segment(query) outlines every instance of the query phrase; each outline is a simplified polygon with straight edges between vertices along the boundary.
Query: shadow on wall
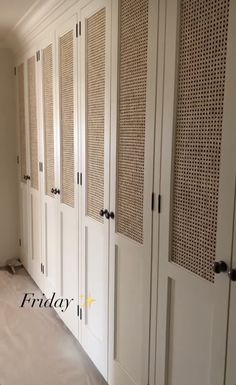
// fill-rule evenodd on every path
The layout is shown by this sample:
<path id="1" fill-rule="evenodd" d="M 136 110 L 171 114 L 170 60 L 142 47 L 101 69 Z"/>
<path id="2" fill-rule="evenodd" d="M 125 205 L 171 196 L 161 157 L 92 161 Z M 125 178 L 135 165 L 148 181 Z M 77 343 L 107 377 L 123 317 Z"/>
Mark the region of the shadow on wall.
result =
<path id="1" fill-rule="evenodd" d="M 16 151 L 16 114 L 15 91 L 14 62 L 14 58 L 12 52 L 6 48 L 0 48 L 0 266 L 4 266 L 7 260 L 18 256 L 18 212 L 17 189 L 18 191 L 17 180 Z"/>

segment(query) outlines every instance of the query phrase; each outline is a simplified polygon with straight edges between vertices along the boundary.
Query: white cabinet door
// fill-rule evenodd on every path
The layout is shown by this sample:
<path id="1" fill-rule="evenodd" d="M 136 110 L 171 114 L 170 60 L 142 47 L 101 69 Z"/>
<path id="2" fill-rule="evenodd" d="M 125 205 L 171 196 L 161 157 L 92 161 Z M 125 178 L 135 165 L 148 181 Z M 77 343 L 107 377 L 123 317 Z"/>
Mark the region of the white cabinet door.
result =
<path id="1" fill-rule="evenodd" d="M 27 56 L 26 62 L 27 84 L 26 102 L 27 108 L 28 137 L 29 155 L 29 169 L 28 182 L 29 186 L 28 203 L 30 207 L 29 216 L 28 231 L 30 235 L 29 264 L 29 270 L 32 276 L 39 285 L 41 276 L 40 272 L 41 258 L 41 226 L 40 203 L 40 189 L 39 166 L 39 130 L 38 107 L 38 69 L 35 52 L 33 49 Z"/>
<path id="2" fill-rule="evenodd" d="M 59 256 L 59 228 L 58 224 L 59 220 L 59 195 L 53 193 L 58 186 L 58 174 L 56 145 L 58 134 L 56 130 L 56 115 L 55 92 L 55 53 L 54 34 L 49 32 L 41 44 L 40 57 L 40 73 L 41 85 L 40 90 L 41 110 L 41 118 L 40 122 L 41 126 L 40 140 L 41 144 L 40 158 L 42 163 L 40 175 L 41 179 L 41 205 L 42 227 L 42 256 L 43 262 L 42 271 L 45 277 L 45 293 L 48 297 L 54 292 L 60 295 L 59 286 L 60 263 Z"/>
<path id="3" fill-rule="evenodd" d="M 77 313 L 78 295 L 79 275 L 78 208 L 78 194 L 77 177 L 76 179 L 78 164 L 78 146 L 77 141 L 78 136 L 77 115 L 77 45 L 76 32 L 77 14 L 61 24 L 60 28 L 56 30 L 57 74 L 57 89 L 56 93 L 58 96 L 57 105 L 58 117 L 57 126 L 59 129 L 58 134 L 57 151 L 57 163 L 59 179 L 56 193 L 60 198 L 58 219 L 59 227 L 59 253 L 57 257 L 60 259 L 60 293 L 62 296 L 73 300 L 65 313 L 59 312 L 63 320 L 75 336 L 78 337 L 78 320 Z"/>
<path id="4" fill-rule="evenodd" d="M 227 349 L 226 377 L 226 381 L 225 385 L 236 385 L 236 368 L 235 364 L 236 350 L 236 335 L 235 331 L 236 319 L 236 210 L 235 210 L 234 221 L 234 236 L 233 240 L 232 259 L 232 270 L 234 275 L 232 279 L 230 291 L 229 314 L 228 342 Z M 234 144 L 232 148 L 235 149 L 236 144 L 234 139 Z M 236 159 L 234 159 L 234 164 L 236 163 Z M 234 88 L 235 86 L 235 79 L 234 81 Z"/>
<path id="5" fill-rule="evenodd" d="M 235 43 L 236 29 L 236 3 L 231 0 L 230 9 L 230 21 L 229 38 L 228 53 L 227 72 L 226 74 L 228 81 L 226 88 L 227 104 L 225 107 L 225 119 L 227 119 L 230 133 L 231 130 L 231 138 L 227 145 L 227 152 L 231 158 L 231 162 L 234 167 L 234 173 L 230 182 L 226 182 L 227 189 L 232 189 L 235 183 L 235 195 L 234 218 L 234 227 L 232 255 L 232 261 L 231 268 L 234 274 L 230 283 L 229 321 L 228 334 L 226 377 L 225 385 L 236 385 L 236 367 L 235 363 L 236 351 L 236 332 L 235 328 L 236 322 L 236 251 L 236 191 L 235 176 L 236 154 L 235 147 L 236 149 L 236 134 L 235 125 L 236 113 L 235 109 L 236 87 L 236 74 L 235 70 L 236 64 L 236 47 Z M 225 169 L 225 173 L 227 174 L 229 170 Z M 229 199 L 226 196 L 226 201 Z"/>
<path id="6" fill-rule="evenodd" d="M 112 58 L 112 95 L 111 99 L 112 113 L 111 129 L 112 133 L 111 142 L 111 202 L 110 209 L 115 215 L 114 220 L 110 220 L 109 328 L 109 385 L 148 385 L 148 365 L 150 305 L 151 242 L 152 220 L 153 151 L 155 114 L 156 62 L 157 38 L 157 2 L 150 0 L 134 1 L 122 0 L 112 2 L 112 35 L 113 39 Z"/>
<path id="7" fill-rule="evenodd" d="M 17 67 L 17 101 L 18 123 L 19 152 L 19 163 L 20 169 L 19 173 L 20 193 L 20 227 L 21 249 L 21 257 L 25 267 L 28 269 L 29 264 L 28 260 L 29 256 L 29 249 L 28 244 L 29 240 L 28 231 L 28 216 L 29 212 L 28 207 L 28 194 L 29 190 L 28 185 L 26 178 L 27 174 L 27 141 L 25 115 L 25 89 L 26 85 L 25 74 L 25 65 L 22 59 Z"/>
<path id="8" fill-rule="evenodd" d="M 103 375 L 107 379 L 108 320 L 108 237 L 109 221 L 105 215 L 101 216 L 100 210 L 109 210 L 109 173 L 110 133 L 110 3 L 106 0 L 95 0 L 81 10 L 81 121 L 82 143 L 82 173 L 83 177 L 82 196 L 82 272 L 83 278 L 80 302 L 83 314 L 82 321 L 82 346 Z"/>
<path id="9" fill-rule="evenodd" d="M 234 1 L 224 0 L 212 0 L 208 2 L 185 0 L 161 0 L 161 23 L 165 32 L 165 50 L 163 80 L 163 99 L 158 99 L 159 105 L 163 105 L 162 128 L 161 185 L 161 202 L 159 246 L 158 310 L 157 315 L 157 360 L 155 385 L 224 385 L 229 289 L 229 281 L 226 271 L 215 275 L 212 267 L 215 262 L 224 261 L 229 267 L 231 255 L 235 176 L 235 163 L 232 159 L 235 148 L 233 133 L 235 121 L 235 61 L 236 57 L 234 43 L 236 16 Z M 224 269 L 225 265 L 221 264 L 214 267 Z"/>

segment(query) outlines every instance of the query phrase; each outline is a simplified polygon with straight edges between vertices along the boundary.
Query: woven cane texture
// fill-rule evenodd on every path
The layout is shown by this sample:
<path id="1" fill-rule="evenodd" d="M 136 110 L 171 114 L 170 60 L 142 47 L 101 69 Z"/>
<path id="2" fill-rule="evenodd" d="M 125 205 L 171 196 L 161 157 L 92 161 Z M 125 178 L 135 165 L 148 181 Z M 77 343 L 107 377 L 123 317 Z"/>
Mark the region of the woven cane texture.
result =
<path id="1" fill-rule="evenodd" d="M 121 0 L 120 9 L 120 53 L 119 86 L 118 145 L 117 194 L 117 205 L 116 209 L 117 225 L 117 231 L 122 234 L 140 243 L 143 243 L 143 210 L 144 176 L 145 136 L 146 102 L 147 62 L 148 34 L 148 12 L 149 4 L 148 0 Z"/>
<path id="2" fill-rule="evenodd" d="M 105 101 L 105 15 L 105 9 L 102 9 L 92 16 L 87 21 L 87 215 L 102 223 L 103 219 L 98 212 L 103 208 L 104 204 L 104 123 Z"/>
<path id="3" fill-rule="evenodd" d="M 55 187 L 55 181 L 54 158 L 54 136 L 53 99 L 53 61 L 52 44 L 51 44 L 43 50 L 42 61 L 43 87 L 43 97 L 44 119 L 44 140 L 45 162 L 45 192 L 48 196 L 55 197 L 55 195 L 51 193 L 51 189 Z"/>
<path id="4" fill-rule="evenodd" d="M 73 29 L 61 37 L 59 41 L 60 79 L 60 108 L 61 130 L 61 186 L 62 190 L 61 195 L 61 202 L 69 206 L 74 207 L 74 75 L 73 77 L 74 69 L 73 34 Z"/>
<path id="5" fill-rule="evenodd" d="M 180 12 L 179 70 L 175 153 L 174 168 L 173 201 L 172 246 L 172 261 L 207 280 L 214 282 L 212 264 L 215 259 L 218 203 L 219 178 L 221 151 L 222 123 L 223 115 L 228 24 L 229 10 L 229 0 L 182 0 Z"/>
<path id="6" fill-rule="evenodd" d="M 23 63 L 18 66 L 18 103 L 19 123 L 20 149 L 21 177 L 21 181 L 25 183 L 24 176 L 27 172 L 26 167 L 26 146 L 25 125 L 25 105 L 24 78 L 24 65 Z"/>
<path id="7" fill-rule="evenodd" d="M 37 117 L 36 93 L 36 64 L 35 55 L 29 59 L 27 64 L 28 74 L 28 97 L 29 119 L 30 153 L 31 187 L 37 190 L 39 189 L 38 182 L 38 140 Z"/>

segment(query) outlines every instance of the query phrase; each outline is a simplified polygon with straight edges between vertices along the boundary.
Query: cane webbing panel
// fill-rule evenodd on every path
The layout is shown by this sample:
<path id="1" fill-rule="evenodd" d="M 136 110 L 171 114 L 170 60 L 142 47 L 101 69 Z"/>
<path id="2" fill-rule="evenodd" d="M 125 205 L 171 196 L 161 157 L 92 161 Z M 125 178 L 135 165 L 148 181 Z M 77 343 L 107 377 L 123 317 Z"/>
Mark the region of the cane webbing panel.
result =
<path id="1" fill-rule="evenodd" d="M 180 16 L 179 67 L 175 155 L 174 166 L 172 241 L 172 261 L 208 280 L 213 282 L 212 264 L 215 259 L 217 223 L 219 176 L 221 151 L 222 123 L 223 115 L 224 95 L 229 7 L 229 0 L 181 0 Z"/>
<path id="2" fill-rule="evenodd" d="M 105 97 L 105 9 L 102 9 L 92 16 L 87 21 L 87 215 L 97 220 L 102 222 L 104 219 L 99 216 L 99 212 L 104 205 L 104 119 Z"/>
<path id="3" fill-rule="evenodd" d="M 51 44 L 43 50 L 42 62 L 43 84 L 43 97 L 44 119 L 44 140 L 45 162 L 45 193 L 51 197 L 55 197 L 55 195 L 51 193 L 51 189 L 55 187 L 55 182 L 54 159 L 54 130 L 53 107 L 53 61 L 52 44 Z"/>
<path id="4" fill-rule="evenodd" d="M 23 63 L 18 66 L 18 107 L 19 119 L 20 149 L 21 171 L 21 181 L 25 183 L 24 176 L 27 172 L 26 167 L 26 146 L 25 125 L 25 105 L 24 80 L 24 65 Z"/>
<path id="5" fill-rule="evenodd" d="M 146 107 L 147 58 L 148 38 L 148 0 L 121 0 L 120 9 L 120 53 L 119 88 L 118 135 L 117 147 L 118 151 L 117 182 L 117 205 L 116 209 L 117 225 L 117 231 L 122 234 L 140 243 L 143 243 L 143 205 L 144 183 L 145 129 Z"/>
<path id="6" fill-rule="evenodd" d="M 73 77 L 74 69 L 73 35 L 73 29 L 61 37 L 59 42 L 60 58 L 60 107 L 61 129 L 61 186 L 62 190 L 61 197 L 61 202 L 69 206 L 74 207 L 74 75 Z"/>
<path id="7" fill-rule="evenodd" d="M 38 190 L 38 140 L 37 121 L 37 117 L 36 94 L 36 73 L 35 68 L 36 64 L 35 55 L 28 60 L 28 97 L 29 119 L 29 123 L 30 145 L 30 158 L 31 180 L 31 187 L 32 187 Z"/>

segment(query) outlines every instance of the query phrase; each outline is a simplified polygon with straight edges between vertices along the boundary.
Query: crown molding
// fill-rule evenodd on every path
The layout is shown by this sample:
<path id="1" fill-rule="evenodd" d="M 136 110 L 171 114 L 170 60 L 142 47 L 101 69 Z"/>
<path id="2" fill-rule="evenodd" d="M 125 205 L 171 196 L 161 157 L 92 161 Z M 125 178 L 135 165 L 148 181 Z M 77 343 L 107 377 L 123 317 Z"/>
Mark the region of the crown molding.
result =
<path id="1" fill-rule="evenodd" d="M 21 19 L 17 23 L 8 34 L 3 43 L 6 47 L 7 46 L 12 49 L 15 54 L 21 52 L 25 45 L 27 43 L 38 35 L 47 25 L 52 20 L 52 16 L 57 13 L 58 10 L 66 7 L 66 5 L 70 6 L 75 1 L 67 0 L 37 0 Z"/>

